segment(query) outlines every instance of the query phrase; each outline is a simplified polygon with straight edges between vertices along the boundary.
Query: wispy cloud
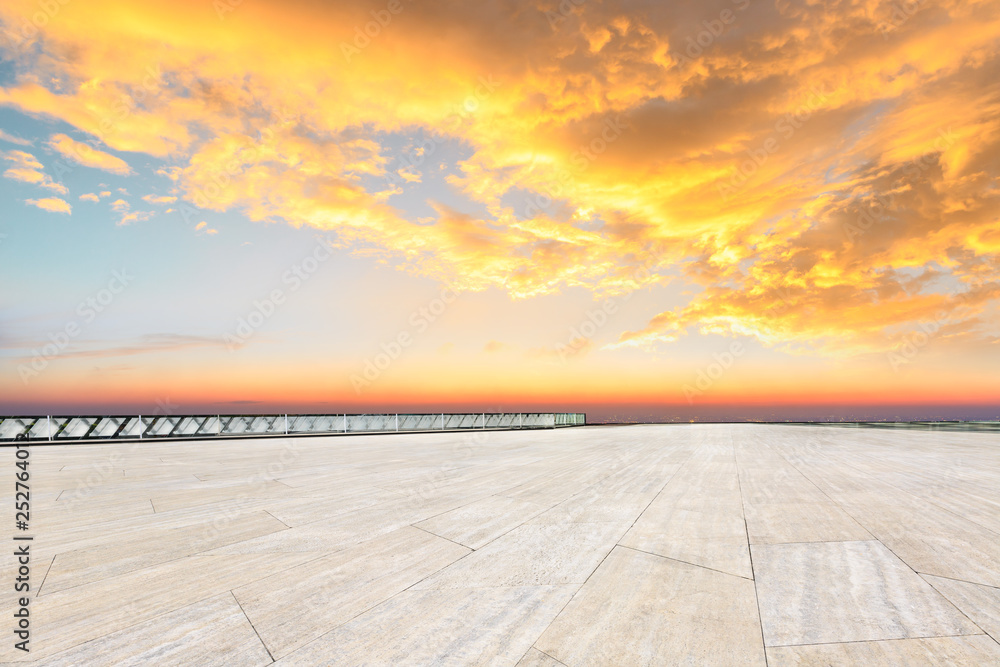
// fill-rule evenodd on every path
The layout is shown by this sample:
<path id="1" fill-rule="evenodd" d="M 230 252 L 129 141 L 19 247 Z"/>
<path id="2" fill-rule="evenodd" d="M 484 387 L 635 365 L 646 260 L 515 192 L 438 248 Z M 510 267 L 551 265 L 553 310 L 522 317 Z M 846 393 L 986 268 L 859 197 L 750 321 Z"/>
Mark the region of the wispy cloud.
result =
<path id="1" fill-rule="evenodd" d="M 0 140 L 1 140 L 18 145 L 25 146 L 33 145 L 31 140 L 30 140 L 15 136 L 7 132 L 0 128 Z"/>
<path id="2" fill-rule="evenodd" d="M 151 219 L 156 213 L 152 211 L 132 211 L 130 203 L 123 199 L 117 199 L 111 203 L 112 210 L 122 215 L 116 224 L 119 226 L 125 226 L 137 222 L 142 222 Z"/>
<path id="3" fill-rule="evenodd" d="M 89 144 L 77 141 L 64 134 L 57 134 L 50 137 L 48 145 L 62 156 L 84 166 L 100 169 L 121 175 L 127 175 L 131 173 L 131 169 L 125 161 L 110 154 L 97 149 Z"/>
<path id="4" fill-rule="evenodd" d="M 62 195 L 68 194 L 68 189 L 63 185 L 54 181 L 42 171 L 44 167 L 32 154 L 18 150 L 12 150 L 3 154 L 4 159 L 14 164 L 2 174 L 5 178 L 44 187 Z"/>
<path id="5" fill-rule="evenodd" d="M 226 342 L 221 338 L 217 338 L 171 333 L 156 333 L 143 335 L 128 341 L 110 341 L 98 340 L 80 341 L 59 354 L 59 358 L 109 358 L 150 354 L 196 348 L 226 347 Z M 26 343 L 19 343 L 14 346 L 26 346 Z"/>

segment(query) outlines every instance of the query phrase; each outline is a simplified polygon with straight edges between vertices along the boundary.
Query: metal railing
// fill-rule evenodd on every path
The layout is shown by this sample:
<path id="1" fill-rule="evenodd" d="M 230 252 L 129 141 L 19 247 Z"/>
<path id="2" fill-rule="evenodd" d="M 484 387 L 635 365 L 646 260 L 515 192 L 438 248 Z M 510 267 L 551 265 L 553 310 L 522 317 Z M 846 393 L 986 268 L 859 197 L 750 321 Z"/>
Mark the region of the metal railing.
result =
<path id="1" fill-rule="evenodd" d="M 781 422 L 796 425 L 821 426 L 853 428 L 900 429 L 954 431 L 987 431 L 1000 432 L 1000 422 L 996 421 L 915 421 L 899 422 L 877 421 L 845 421 L 841 422 Z"/>
<path id="2" fill-rule="evenodd" d="M 0 417 L 0 441 L 28 440 L 59 441 L 195 437 L 339 433 L 437 431 L 485 429 L 534 429 L 586 425 L 584 413 L 438 413 L 416 414 L 345 414 L 309 415 L 278 414 L 262 415 L 185 415 L 55 416 L 26 416 Z"/>

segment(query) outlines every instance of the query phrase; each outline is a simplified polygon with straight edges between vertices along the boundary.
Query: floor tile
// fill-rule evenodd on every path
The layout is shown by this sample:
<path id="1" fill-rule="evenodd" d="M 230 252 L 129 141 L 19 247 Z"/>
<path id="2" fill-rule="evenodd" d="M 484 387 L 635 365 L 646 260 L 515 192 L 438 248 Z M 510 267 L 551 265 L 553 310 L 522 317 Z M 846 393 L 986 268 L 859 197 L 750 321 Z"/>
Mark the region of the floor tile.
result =
<path id="1" fill-rule="evenodd" d="M 765 645 L 772 646 L 972 634 L 982 631 L 878 541 L 824 542 L 751 546 Z"/>
<path id="2" fill-rule="evenodd" d="M 271 654 L 277 658 L 285 655 L 393 596 L 466 555 L 471 550 L 411 526 L 399 530 L 234 589 L 234 594 Z"/>
<path id="3" fill-rule="evenodd" d="M 619 547 L 614 550 L 535 644 L 536 648 L 572 667 L 629 665 L 640 666 L 681 664 L 702 665 L 765 665 L 752 581 Z"/>
<path id="4" fill-rule="evenodd" d="M 85 643 L 52 656 L 46 661 L 51 665 L 85 665 L 89 667 L 154 664 L 161 665 L 191 665 L 224 667 L 236 664 L 247 667 L 272 664 L 272 659 L 232 595 L 228 593 L 162 615 L 148 621 Z"/>
<path id="5" fill-rule="evenodd" d="M 977 667 L 1000 664 L 1000 645 L 984 634 L 971 636 L 892 640 L 803 646 L 769 647 L 767 653 L 769 667 L 828 667 L 834 665 L 855 665 L 869 667 L 895 667 L 903 665 L 907 667 Z"/>
<path id="6" fill-rule="evenodd" d="M 396 596 L 374 609 L 339 627 L 275 663 L 278 667 L 329 665 L 332 655 L 339 664 L 358 666 L 423 666 L 513 665 L 523 656 L 533 642 L 570 599 L 576 587 L 572 586 L 509 587 L 444 590 L 410 590 Z"/>
<path id="7" fill-rule="evenodd" d="M 546 585 L 583 583 L 611 550 L 628 525 L 609 523 L 571 523 L 566 525 L 543 524 L 525 524 L 513 530 L 459 561 L 416 585 L 415 589 Z"/>

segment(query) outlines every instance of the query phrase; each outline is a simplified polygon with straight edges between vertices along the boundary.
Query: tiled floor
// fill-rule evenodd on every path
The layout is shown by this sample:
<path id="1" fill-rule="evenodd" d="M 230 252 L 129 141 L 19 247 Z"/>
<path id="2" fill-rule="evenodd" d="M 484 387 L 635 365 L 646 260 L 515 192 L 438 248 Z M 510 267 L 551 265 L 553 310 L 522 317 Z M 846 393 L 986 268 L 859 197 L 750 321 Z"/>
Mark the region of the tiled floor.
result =
<path id="1" fill-rule="evenodd" d="M 45 665 L 508 665 L 522 667 L 606 665 L 1000 665 L 1000 434 L 756 425 L 652 425 L 531 431 L 44 446 L 31 449 L 31 654 L 16 651 L 9 629 L 0 648 L 0 663 L 33 660 Z M 0 612 L 12 613 L 15 561 L 11 554 L 0 559 Z M 5 544 L 12 545 L 13 493 L 1 498 Z M 13 448 L 2 448 L 0 464 L 13 488 Z"/>

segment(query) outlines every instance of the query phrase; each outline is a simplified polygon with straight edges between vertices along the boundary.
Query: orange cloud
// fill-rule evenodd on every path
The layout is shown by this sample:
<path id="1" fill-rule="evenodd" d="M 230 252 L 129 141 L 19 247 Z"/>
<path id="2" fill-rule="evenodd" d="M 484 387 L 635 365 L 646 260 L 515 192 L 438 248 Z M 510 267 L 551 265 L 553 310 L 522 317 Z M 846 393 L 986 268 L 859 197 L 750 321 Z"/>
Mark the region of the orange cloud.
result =
<path id="1" fill-rule="evenodd" d="M 721 33 L 704 32 L 722 14 L 698 3 L 638 3 L 628 8 L 590 2 L 563 13 L 552 2 L 508 8 L 461 3 L 405 4 L 401 16 L 361 39 L 377 3 L 243 3 L 221 18 L 194 2 L 128 4 L 99 0 L 84 7 L 70 4 L 15 54 L 23 75 L 0 92 L 0 103 L 34 115 L 60 119 L 112 148 L 169 159 L 176 166 L 162 169 L 185 206 L 334 231 L 345 246 L 467 290 L 502 289 L 520 299 L 579 286 L 597 293 L 622 294 L 677 272 L 696 289 L 686 305 L 648 313 L 648 326 L 623 334 L 621 345 L 659 345 L 693 331 L 750 337 L 791 351 L 854 354 L 893 347 L 900 333 L 929 319 L 954 325 L 975 337 L 997 335 L 996 297 L 974 286 L 1000 281 L 996 214 L 1000 168 L 1000 105 L 993 91 L 1000 60 L 1000 13 L 996 0 L 971 3 L 945 0 L 897 22 L 885 3 L 724 3 L 730 12 Z M 422 185 L 419 166 L 446 142 L 462 145 L 466 158 L 448 166 L 446 184 L 473 203 L 468 210 L 425 196 L 434 214 L 430 222 L 410 218 L 399 194 Z M 38 9 L 31 0 L 10 0 L 0 12 L 8 25 L 19 25 Z M 413 149 L 393 150 L 389 135 L 423 138 Z"/>
<path id="2" fill-rule="evenodd" d="M 63 156 L 82 165 L 107 171 L 121 175 L 127 175 L 131 173 L 131 169 L 127 163 L 121 159 L 99 150 L 88 144 L 79 142 L 64 134 L 57 134 L 50 137 L 48 145 Z"/>
<path id="3" fill-rule="evenodd" d="M 6 170 L 3 175 L 6 178 L 35 185 L 49 189 L 63 195 L 68 194 L 68 190 L 64 185 L 55 182 L 47 175 L 42 172 L 43 166 L 33 155 L 19 150 L 13 150 L 6 153 L 2 156 L 14 165 Z"/>
<path id="4" fill-rule="evenodd" d="M 56 197 L 38 199 L 26 199 L 25 203 L 50 212 L 56 212 L 70 214 L 72 209 L 70 205 L 65 201 Z"/>
<path id="5" fill-rule="evenodd" d="M 177 198 L 173 196 L 161 196 L 149 194 L 142 197 L 143 200 L 149 203 L 156 204 L 167 204 L 172 203 L 177 201 Z"/>
<path id="6" fill-rule="evenodd" d="M 123 226 L 128 225 L 134 222 L 142 222 L 151 219 L 155 214 L 150 211 L 134 211 L 132 212 L 125 212 L 116 224 L 119 226 Z"/>

